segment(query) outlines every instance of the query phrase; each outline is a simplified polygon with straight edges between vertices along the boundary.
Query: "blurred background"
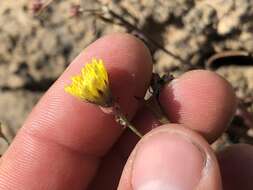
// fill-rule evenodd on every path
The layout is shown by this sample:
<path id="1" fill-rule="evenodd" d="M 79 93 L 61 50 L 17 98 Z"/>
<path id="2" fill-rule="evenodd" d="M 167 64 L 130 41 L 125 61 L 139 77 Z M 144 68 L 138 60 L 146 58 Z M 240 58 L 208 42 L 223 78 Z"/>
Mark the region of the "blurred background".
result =
<path id="1" fill-rule="evenodd" d="M 75 56 L 79 54 L 86 46 L 101 36 L 114 32 L 128 32 L 134 34 L 145 42 L 152 53 L 154 64 L 154 72 L 162 75 L 168 73 L 177 76 L 189 70 L 199 68 L 213 70 L 226 78 L 233 86 L 239 99 L 239 106 L 230 128 L 213 146 L 216 150 L 232 143 L 245 142 L 253 144 L 253 60 L 252 56 L 253 50 L 253 0 L 126 0 L 76 0 L 25 0 L 9 1 L 0 1 L 0 121 L 2 125 L 2 134 L 11 141 L 36 102 L 64 70 Z M 7 145 L 4 139 L 0 137 L 0 154 L 6 149 Z"/>

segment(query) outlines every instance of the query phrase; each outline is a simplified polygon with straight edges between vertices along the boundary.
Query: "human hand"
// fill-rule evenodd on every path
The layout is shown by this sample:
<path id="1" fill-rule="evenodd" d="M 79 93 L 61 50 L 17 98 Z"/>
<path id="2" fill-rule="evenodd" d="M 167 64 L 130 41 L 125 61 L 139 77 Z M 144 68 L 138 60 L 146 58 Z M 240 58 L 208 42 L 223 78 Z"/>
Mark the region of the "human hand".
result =
<path id="1" fill-rule="evenodd" d="M 133 121 L 134 125 L 143 132 L 147 132 L 159 123 L 153 115 L 146 109 L 138 109 L 140 105 L 135 97 L 143 97 L 148 86 L 152 70 L 151 58 L 148 51 L 140 41 L 130 35 L 122 34 L 114 34 L 98 40 L 92 44 L 74 60 L 62 75 L 47 92 L 30 114 L 8 150 L 1 159 L 0 170 L 0 189 L 7 190 L 68 190 L 101 189 L 140 190 L 194 189 L 205 190 L 215 190 L 222 189 L 219 165 L 221 169 L 222 178 L 225 190 L 242 189 L 247 190 L 253 187 L 250 181 L 253 176 L 253 150 L 251 146 L 245 145 L 238 145 L 218 154 L 219 164 L 209 144 L 219 137 L 226 127 L 234 112 L 236 101 L 233 91 L 229 84 L 215 73 L 199 70 L 186 73 L 168 85 L 161 91 L 160 102 L 171 121 L 178 124 L 167 124 L 153 130 L 144 136 L 136 145 L 138 138 L 128 130 L 124 131 L 117 125 L 112 116 L 104 113 L 96 106 L 77 100 L 63 91 L 64 87 L 69 81 L 71 76 L 80 73 L 81 67 L 93 57 L 101 58 L 105 61 L 110 77 L 111 88 L 121 107 Z"/>

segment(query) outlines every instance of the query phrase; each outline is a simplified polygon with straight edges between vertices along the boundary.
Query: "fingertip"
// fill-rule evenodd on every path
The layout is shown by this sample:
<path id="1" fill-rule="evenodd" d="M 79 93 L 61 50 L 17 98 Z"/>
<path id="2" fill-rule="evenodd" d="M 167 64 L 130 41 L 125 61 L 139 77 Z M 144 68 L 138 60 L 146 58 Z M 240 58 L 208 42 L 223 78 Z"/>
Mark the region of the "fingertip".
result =
<path id="1" fill-rule="evenodd" d="M 195 71 L 190 71 L 184 74 L 177 79 L 173 81 L 162 90 L 160 97 L 161 105 L 171 121 L 177 123 L 183 124 L 192 129 L 193 129 L 203 135 L 209 142 L 213 142 L 226 128 L 234 113 L 236 105 L 236 100 L 234 92 L 231 86 L 227 81 L 217 74 L 213 72 L 202 70 L 193 70 Z"/>
<path id="2" fill-rule="evenodd" d="M 120 183 L 120 189 L 127 189 L 130 187 L 129 189 L 139 190 L 174 189 L 187 189 L 214 190 L 221 189 L 221 183 L 218 165 L 214 154 L 206 141 L 198 134 L 182 126 L 174 124 L 168 124 L 155 129 L 142 138 L 132 153 L 125 167 Z"/>
<path id="3" fill-rule="evenodd" d="M 82 53 L 85 59 L 90 59 L 94 57 L 99 57 L 105 60 L 106 64 L 106 67 L 110 70 L 112 66 L 115 68 L 121 67 L 119 68 L 122 69 L 122 67 L 128 71 L 141 70 L 144 78 L 147 75 L 151 75 L 152 67 L 152 60 L 151 55 L 148 49 L 143 42 L 134 36 L 126 33 L 115 33 L 113 34 L 107 35 L 99 39 L 94 43 L 87 47 Z"/>

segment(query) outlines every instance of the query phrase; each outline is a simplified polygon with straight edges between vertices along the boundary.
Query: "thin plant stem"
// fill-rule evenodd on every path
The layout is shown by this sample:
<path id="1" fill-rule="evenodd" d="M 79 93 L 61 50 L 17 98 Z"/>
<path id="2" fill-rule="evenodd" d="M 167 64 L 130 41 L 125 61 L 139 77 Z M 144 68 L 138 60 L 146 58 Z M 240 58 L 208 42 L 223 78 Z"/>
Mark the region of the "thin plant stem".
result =
<path id="1" fill-rule="evenodd" d="M 139 137 L 142 138 L 143 136 L 129 121 L 125 115 L 120 111 L 120 108 L 118 104 L 116 102 L 113 107 L 113 113 L 115 116 L 115 121 L 125 128 L 127 127 Z"/>
<path id="2" fill-rule="evenodd" d="M 129 123 L 128 122 L 127 127 L 139 137 L 142 138 L 143 136 L 134 126 Z"/>

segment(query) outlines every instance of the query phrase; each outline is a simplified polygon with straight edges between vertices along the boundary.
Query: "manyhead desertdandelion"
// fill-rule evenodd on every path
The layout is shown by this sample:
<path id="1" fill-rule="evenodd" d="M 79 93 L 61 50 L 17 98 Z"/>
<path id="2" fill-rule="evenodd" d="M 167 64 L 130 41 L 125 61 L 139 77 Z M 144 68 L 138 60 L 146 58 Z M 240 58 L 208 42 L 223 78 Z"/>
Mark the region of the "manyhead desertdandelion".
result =
<path id="1" fill-rule="evenodd" d="M 80 75 L 74 76 L 71 78 L 72 82 L 71 84 L 65 87 L 65 91 L 70 94 L 82 101 L 84 101 L 95 104 L 104 108 L 111 108 L 112 112 L 115 116 L 115 120 L 124 127 L 129 127 L 134 133 L 140 137 L 143 137 L 137 130 L 134 126 L 133 127 L 125 116 L 120 110 L 118 103 L 114 99 L 110 87 L 108 74 L 102 59 L 97 59 L 93 58 L 91 62 L 86 64 L 82 69 Z"/>

